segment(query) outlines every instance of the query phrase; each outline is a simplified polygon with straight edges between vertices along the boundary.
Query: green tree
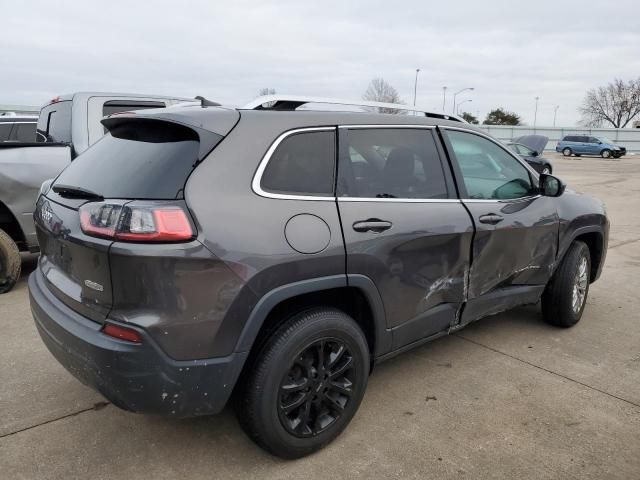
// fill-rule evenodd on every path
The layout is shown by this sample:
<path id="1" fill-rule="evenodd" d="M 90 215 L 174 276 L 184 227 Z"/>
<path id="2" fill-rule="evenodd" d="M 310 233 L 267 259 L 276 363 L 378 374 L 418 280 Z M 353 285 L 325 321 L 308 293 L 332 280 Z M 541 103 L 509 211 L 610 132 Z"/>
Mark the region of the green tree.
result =
<path id="1" fill-rule="evenodd" d="M 479 124 L 479 122 L 478 118 L 471 114 L 467 112 L 463 112 L 461 116 L 465 121 L 471 124 Z"/>
<path id="2" fill-rule="evenodd" d="M 516 126 L 522 124 L 520 116 L 513 112 L 509 112 L 500 107 L 489 112 L 482 124 L 489 125 L 512 125 Z"/>

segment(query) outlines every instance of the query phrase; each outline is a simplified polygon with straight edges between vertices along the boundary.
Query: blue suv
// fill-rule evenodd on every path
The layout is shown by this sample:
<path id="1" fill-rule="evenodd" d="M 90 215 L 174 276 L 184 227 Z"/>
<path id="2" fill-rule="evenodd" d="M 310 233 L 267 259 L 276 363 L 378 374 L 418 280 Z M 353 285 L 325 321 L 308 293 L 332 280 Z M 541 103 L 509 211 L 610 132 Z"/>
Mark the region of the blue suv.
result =
<path id="1" fill-rule="evenodd" d="M 604 158 L 619 158 L 626 154 L 626 148 L 617 145 L 605 137 L 598 137 L 574 135 L 565 136 L 557 145 L 556 152 L 562 152 L 564 156 L 598 155 Z"/>

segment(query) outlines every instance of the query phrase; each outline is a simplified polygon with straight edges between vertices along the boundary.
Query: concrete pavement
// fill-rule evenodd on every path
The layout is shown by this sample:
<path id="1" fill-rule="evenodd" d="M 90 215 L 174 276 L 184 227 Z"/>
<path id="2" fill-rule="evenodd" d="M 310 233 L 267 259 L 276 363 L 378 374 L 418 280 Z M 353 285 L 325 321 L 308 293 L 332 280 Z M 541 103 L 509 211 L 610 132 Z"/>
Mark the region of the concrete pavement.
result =
<path id="1" fill-rule="evenodd" d="M 573 329 L 561 330 L 543 324 L 537 307 L 525 307 L 480 321 L 455 335 L 435 341 L 377 367 L 357 416 L 341 437 L 323 451 L 292 463 L 274 459 L 252 444 L 241 431 L 230 409 L 219 416 L 182 421 L 126 413 L 104 402 L 101 396 L 81 385 L 56 362 L 40 341 L 30 315 L 25 278 L 14 291 L 0 297 L 0 478 L 20 479 L 121 478 L 373 478 L 607 478 L 640 479 L 640 301 L 638 297 L 640 262 L 640 156 L 614 161 L 557 158 L 555 172 L 575 189 L 597 195 L 606 202 L 612 225 L 609 251 L 602 279 L 592 286 L 583 320 Z M 34 269 L 34 257 L 25 258 L 25 270 Z"/>

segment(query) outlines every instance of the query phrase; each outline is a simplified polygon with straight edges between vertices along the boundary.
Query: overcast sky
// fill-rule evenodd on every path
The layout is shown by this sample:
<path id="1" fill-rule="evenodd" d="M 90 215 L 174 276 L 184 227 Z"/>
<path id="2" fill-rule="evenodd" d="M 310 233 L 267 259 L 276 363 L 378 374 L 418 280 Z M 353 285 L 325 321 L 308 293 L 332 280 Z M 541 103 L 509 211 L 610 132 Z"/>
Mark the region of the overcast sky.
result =
<path id="1" fill-rule="evenodd" d="M 416 1 L 326 0 L 321 2 L 287 1 L 95 1 L 91 0 L 37 1 L 0 0 L 3 21 L 0 36 L 0 103 L 41 105 L 56 95 L 78 91 L 116 91 L 188 96 L 198 95 L 238 106 L 254 98 L 262 87 L 273 87 L 280 93 L 360 99 L 372 77 L 383 77 L 397 89 L 406 103 L 413 103 L 415 68 L 421 69 L 418 79 L 417 105 L 438 111 L 442 110 L 442 86 L 447 86 L 447 110 L 452 107 L 452 93 L 468 86 L 476 90 L 458 95 L 458 101 L 472 99 L 463 109 L 483 118 L 490 109 L 500 106 L 519 113 L 526 123 L 533 124 L 535 97 L 540 96 L 537 125 L 552 125 L 554 106 L 559 105 L 557 125 L 573 125 L 579 118 L 577 110 L 586 90 L 616 78 L 629 79 L 640 76 L 640 2 L 636 0 L 596 1 L 499 1 L 485 0 Z"/>

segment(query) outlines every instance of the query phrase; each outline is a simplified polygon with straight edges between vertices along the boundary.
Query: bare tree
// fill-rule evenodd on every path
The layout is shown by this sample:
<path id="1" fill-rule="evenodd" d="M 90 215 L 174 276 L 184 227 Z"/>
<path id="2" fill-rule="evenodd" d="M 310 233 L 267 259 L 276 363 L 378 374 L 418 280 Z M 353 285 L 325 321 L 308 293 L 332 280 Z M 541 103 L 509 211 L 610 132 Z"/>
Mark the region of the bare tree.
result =
<path id="1" fill-rule="evenodd" d="M 370 83 L 363 96 L 363 100 L 387 103 L 405 104 L 404 102 L 400 97 L 396 89 L 382 78 L 374 78 Z M 389 108 L 377 108 L 378 113 L 389 113 L 391 114 L 406 113 L 406 110 Z"/>
<path id="2" fill-rule="evenodd" d="M 261 89 L 260 88 L 258 95 L 259 96 L 273 95 L 276 94 L 276 90 L 273 88 L 266 87 Z"/>
<path id="3" fill-rule="evenodd" d="M 617 79 L 605 86 L 590 90 L 587 93 L 583 104 L 579 110 L 582 115 L 582 122 L 587 126 L 598 127 L 604 124 L 610 124 L 615 128 L 625 128 L 640 112 L 640 76 L 638 79 L 629 81 L 625 83 L 623 80 Z"/>

